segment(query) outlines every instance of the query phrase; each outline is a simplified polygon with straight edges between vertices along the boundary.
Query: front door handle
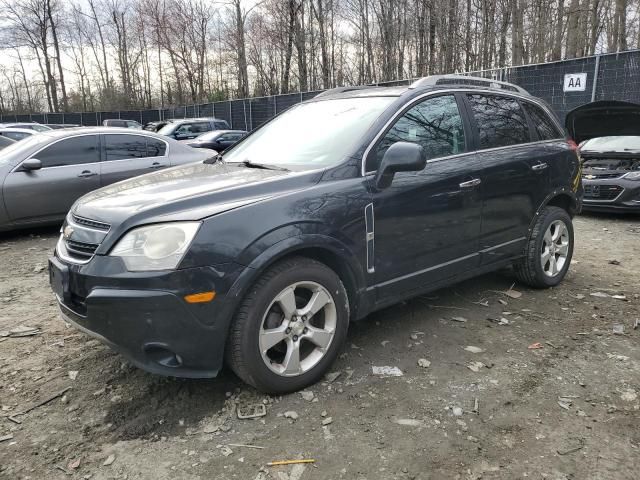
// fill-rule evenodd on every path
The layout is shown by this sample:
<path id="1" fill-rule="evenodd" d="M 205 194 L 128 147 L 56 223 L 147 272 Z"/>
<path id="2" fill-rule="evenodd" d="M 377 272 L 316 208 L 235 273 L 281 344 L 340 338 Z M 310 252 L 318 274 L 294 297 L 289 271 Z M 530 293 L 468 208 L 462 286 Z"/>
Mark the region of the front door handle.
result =
<path id="1" fill-rule="evenodd" d="M 154 169 L 161 168 L 166 166 L 158 162 L 153 162 L 151 166 L 148 168 Z"/>
<path id="2" fill-rule="evenodd" d="M 548 164 L 544 162 L 537 164 L 532 166 L 531 169 L 534 171 L 541 171 L 547 168 L 548 166 Z"/>
<path id="3" fill-rule="evenodd" d="M 97 173 L 89 171 L 90 170 L 84 170 L 77 176 L 80 178 L 85 178 L 92 177 L 98 175 Z"/>
<path id="4" fill-rule="evenodd" d="M 472 188 L 477 186 L 481 183 L 481 179 L 477 178 L 471 180 L 460 183 L 459 186 L 461 188 Z"/>

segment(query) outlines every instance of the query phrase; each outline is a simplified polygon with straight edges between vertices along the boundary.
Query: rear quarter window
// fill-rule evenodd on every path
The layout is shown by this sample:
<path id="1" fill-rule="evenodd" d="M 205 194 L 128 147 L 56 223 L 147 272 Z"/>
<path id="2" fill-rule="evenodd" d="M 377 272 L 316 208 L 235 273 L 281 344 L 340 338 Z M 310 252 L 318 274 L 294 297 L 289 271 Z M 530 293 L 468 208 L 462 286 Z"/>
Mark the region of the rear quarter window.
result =
<path id="1" fill-rule="evenodd" d="M 524 113 L 519 103 L 515 98 L 503 96 L 482 94 L 469 94 L 467 96 L 471 109 L 472 115 L 475 120 L 479 138 L 479 148 L 483 149 L 496 148 L 530 142 L 529 127 Z"/>
<path id="2" fill-rule="evenodd" d="M 558 128 L 555 123 L 545 111 L 541 107 L 524 101 L 524 108 L 529 116 L 536 130 L 539 140 L 548 140 L 560 138 L 564 135 L 562 133 Z"/>

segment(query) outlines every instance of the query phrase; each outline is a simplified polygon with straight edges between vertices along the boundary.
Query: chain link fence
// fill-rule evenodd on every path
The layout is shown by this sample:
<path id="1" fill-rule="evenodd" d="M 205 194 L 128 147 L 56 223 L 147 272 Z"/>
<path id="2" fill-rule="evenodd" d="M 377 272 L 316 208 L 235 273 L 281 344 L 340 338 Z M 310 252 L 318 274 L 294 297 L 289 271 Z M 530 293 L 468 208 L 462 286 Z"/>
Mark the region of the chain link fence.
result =
<path id="1" fill-rule="evenodd" d="M 578 106 L 597 100 L 621 100 L 640 103 L 640 49 L 626 52 L 598 55 L 576 59 L 538 64 L 470 72 L 464 74 L 511 82 L 525 88 L 533 95 L 548 101 L 563 122 L 567 112 Z M 35 122 L 49 124 L 76 124 L 86 126 L 101 126 L 104 119 L 121 119 L 134 120 L 144 124 L 156 120 L 207 117 L 213 117 L 226 120 L 233 129 L 253 130 L 283 111 L 296 104 L 314 97 L 323 90 L 216 102 L 163 109 L 101 112 L 48 113 L 17 115 L 0 115 L 0 122 Z M 563 88 L 565 74 L 587 73 L 585 91 L 565 92 Z M 377 84 L 389 86 L 406 85 L 411 83 L 413 78 Z"/>

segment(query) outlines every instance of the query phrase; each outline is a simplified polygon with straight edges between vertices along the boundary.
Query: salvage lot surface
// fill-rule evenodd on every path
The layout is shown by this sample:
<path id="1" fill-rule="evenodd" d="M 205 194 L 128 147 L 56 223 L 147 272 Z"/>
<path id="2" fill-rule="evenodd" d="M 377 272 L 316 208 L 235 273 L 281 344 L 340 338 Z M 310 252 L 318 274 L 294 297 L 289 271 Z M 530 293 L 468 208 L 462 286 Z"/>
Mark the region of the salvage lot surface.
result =
<path id="1" fill-rule="evenodd" d="M 351 326 L 347 344 L 333 369 L 341 375 L 298 393 L 278 398 L 261 395 L 225 371 L 219 379 L 202 381 L 168 379 L 147 374 L 128 365 L 122 357 L 60 321 L 47 281 L 46 260 L 58 236 L 55 229 L 0 236 L 0 332 L 20 326 L 39 327 L 38 335 L 0 338 L 0 440 L 0 478 L 187 479 L 411 479 L 467 478 L 636 479 L 640 470 L 640 329 L 632 329 L 640 314 L 640 217 L 584 216 L 576 218 L 576 249 L 570 273 L 560 288 L 538 291 L 515 284 L 520 299 L 502 294 L 514 281 L 508 273 L 488 275 L 394 306 Z M 234 409 L 257 403 L 266 404 L 266 416 L 253 420 L 239 420 Z M 267 468 L 268 461 L 313 457 L 316 464 Z M 7 418 L 71 386 L 64 395 L 17 418 L 20 425 Z M 386 377 L 372 375 L 372 366 L 396 366 L 404 376 Z M 464 350 L 469 346 L 479 347 L 480 354 Z M 543 348 L 527 348 L 538 341 Z M 625 333 L 612 333 L 622 325 Z"/>

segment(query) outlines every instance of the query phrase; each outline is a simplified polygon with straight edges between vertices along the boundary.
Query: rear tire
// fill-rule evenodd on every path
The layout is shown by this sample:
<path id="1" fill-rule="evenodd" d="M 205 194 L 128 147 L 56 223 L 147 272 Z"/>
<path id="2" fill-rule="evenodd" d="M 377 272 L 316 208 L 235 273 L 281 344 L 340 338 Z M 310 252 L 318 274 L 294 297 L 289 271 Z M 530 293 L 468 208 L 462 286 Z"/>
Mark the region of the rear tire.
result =
<path id="1" fill-rule="evenodd" d="M 570 265 L 574 246 L 574 232 L 571 217 L 563 208 L 548 206 L 543 209 L 536 221 L 525 249 L 525 256 L 519 262 L 514 265 L 514 270 L 519 281 L 535 288 L 548 288 L 558 285 L 564 278 Z"/>
<path id="2" fill-rule="evenodd" d="M 321 378 L 336 358 L 346 338 L 349 319 L 349 310 L 347 293 L 338 275 L 324 264 L 304 257 L 294 257 L 282 261 L 269 268 L 249 290 L 239 307 L 231 326 L 226 348 L 226 359 L 229 366 L 243 381 L 266 393 L 282 394 L 296 391 L 316 382 Z"/>

